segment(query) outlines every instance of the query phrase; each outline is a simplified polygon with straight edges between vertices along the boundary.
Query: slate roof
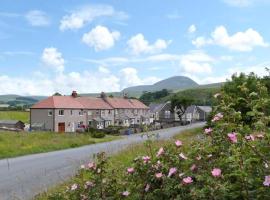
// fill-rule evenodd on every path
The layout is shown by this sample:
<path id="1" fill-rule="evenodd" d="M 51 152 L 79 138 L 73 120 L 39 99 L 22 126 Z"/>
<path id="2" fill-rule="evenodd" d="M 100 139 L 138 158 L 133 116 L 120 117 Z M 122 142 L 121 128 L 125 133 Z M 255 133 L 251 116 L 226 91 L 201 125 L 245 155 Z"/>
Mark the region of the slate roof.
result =
<path id="1" fill-rule="evenodd" d="M 210 106 L 197 106 L 199 109 L 207 113 L 210 113 L 212 111 L 212 107 Z"/>
<path id="2" fill-rule="evenodd" d="M 157 103 L 152 103 L 149 105 L 150 111 L 151 112 L 153 113 L 161 111 L 161 109 L 168 103 L 155 104 Z"/>

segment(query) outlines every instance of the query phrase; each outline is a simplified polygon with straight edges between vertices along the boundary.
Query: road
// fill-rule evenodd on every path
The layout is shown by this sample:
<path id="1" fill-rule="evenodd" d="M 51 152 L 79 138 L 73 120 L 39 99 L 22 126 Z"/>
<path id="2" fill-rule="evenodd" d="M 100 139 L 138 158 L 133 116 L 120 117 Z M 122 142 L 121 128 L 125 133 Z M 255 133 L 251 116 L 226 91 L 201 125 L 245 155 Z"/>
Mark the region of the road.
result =
<path id="1" fill-rule="evenodd" d="M 146 137 L 142 138 L 140 134 L 127 136 L 122 139 L 108 142 L 90 145 L 77 148 L 45 153 L 31 155 L 8 159 L 0 160 L 0 200 L 25 200 L 32 199 L 37 194 L 44 191 L 49 188 L 73 176 L 77 171 L 80 165 L 85 162 L 91 160 L 91 156 L 99 152 L 103 151 L 109 154 L 112 154 L 122 150 L 129 145 L 142 142 L 146 140 Z M 205 123 L 198 123 L 186 126 L 169 128 L 151 132 L 159 136 L 159 139 L 168 139 L 184 130 L 203 126 Z"/>

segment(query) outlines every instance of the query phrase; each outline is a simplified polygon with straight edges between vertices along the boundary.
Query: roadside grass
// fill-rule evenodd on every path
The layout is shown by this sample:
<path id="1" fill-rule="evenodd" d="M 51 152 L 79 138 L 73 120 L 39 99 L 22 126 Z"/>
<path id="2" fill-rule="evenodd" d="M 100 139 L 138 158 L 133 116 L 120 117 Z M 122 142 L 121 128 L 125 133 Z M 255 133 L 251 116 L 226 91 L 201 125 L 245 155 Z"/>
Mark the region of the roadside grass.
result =
<path id="1" fill-rule="evenodd" d="M 108 161 L 109 165 L 109 170 L 117 172 L 124 171 L 125 171 L 127 167 L 130 167 L 135 157 L 146 155 L 149 155 L 148 148 L 145 143 L 141 143 L 143 144 L 138 144 L 132 145 L 126 149 L 110 157 Z M 173 139 L 167 140 L 154 140 L 151 144 L 152 147 L 155 151 L 159 149 L 160 147 L 175 141 L 177 139 L 182 141 L 186 147 L 187 148 L 189 148 L 188 144 L 192 143 L 193 141 L 198 139 L 202 132 L 202 128 L 197 128 L 193 129 L 187 130 L 173 137 Z M 72 178 L 55 187 L 51 188 L 46 192 L 40 194 L 35 197 L 35 200 L 49 200 L 50 195 L 60 192 L 62 192 L 66 190 L 68 186 L 69 186 L 74 183 L 82 181 L 80 176 L 76 176 Z M 121 174 L 116 174 L 114 175 L 119 177 L 124 176 Z"/>
<path id="2" fill-rule="evenodd" d="M 103 138 L 93 138 L 88 134 L 84 134 L 68 133 L 60 134 L 52 132 L 33 132 L 29 133 L 23 132 L 15 133 L 17 132 L 0 132 L 0 159 L 13 157 L 31 154 L 47 152 L 64 149 L 73 148 L 86 145 L 110 141 L 122 138 L 119 136 L 115 136 L 107 135 Z"/>
<path id="3" fill-rule="evenodd" d="M 0 120 L 20 120 L 25 123 L 29 123 L 30 113 L 31 112 L 19 111 L 0 111 Z"/>

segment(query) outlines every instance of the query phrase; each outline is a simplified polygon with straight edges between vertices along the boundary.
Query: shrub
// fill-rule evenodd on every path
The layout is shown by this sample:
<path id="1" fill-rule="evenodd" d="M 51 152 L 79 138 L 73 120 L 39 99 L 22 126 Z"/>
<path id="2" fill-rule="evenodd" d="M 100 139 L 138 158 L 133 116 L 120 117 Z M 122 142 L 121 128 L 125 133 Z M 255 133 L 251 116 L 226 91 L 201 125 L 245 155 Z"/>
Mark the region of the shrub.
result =
<path id="1" fill-rule="evenodd" d="M 211 121 L 211 127 L 207 127 L 204 131 L 204 139 L 192 143 L 187 146 L 180 141 L 175 142 L 157 149 L 153 149 L 150 139 L 145 143 L 148 148 L 148 154 L 135 158 L 132 166 L 122 172 L 109 168 L 104 153 L 98 154 L 97 158 L 94 163 L 90 163 L 83 167 L 78 176 L 80 179 L 68 188 L 68 190 L 57 195 L 64 199 L 144 199 L 148 200 L 161 199 L 269 199 L 270 195 L 270 133 L 268 125 L 270 118 L 267 112 L 270 98 L 266 88 L 258 78 L 252 74 L 248 76 L 233 77 L 232 82 L 226 83 L 220 94 L 216 96 L 219 103 L 214 110 L 214 114 Z M 225 89 L 233 84 L 239 90 L 231 90 Z"/>
<path id="2" fill-rule="evenodd" d="M 99 131 L 95 131 L 91 133 L 91 137 L 96 138 L 103 138 L 107 135 L 103 132 Z"/>

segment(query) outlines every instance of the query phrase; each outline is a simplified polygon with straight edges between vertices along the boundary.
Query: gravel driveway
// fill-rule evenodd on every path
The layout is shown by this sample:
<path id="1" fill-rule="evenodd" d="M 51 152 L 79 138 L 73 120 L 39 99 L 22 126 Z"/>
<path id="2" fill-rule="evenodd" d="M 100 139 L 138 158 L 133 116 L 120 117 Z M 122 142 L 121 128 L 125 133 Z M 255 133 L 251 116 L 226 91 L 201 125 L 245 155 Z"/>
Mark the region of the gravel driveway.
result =
<path id="1" fill-rule="evenodd" d="M 75 174 L 82 162 L 91 159 L 92 155 L 102 151 L 104 151 L 109 154 L 115 153 L 123 149 L 132 144 L 143 142 L 147 138 L 142 138 L 140 134 L 136 135 L 126 136 L 123 139 L 102 143 L 85 146 L 77 148 L 45 153 L 31 155 L 8 159 L 0 160 L 0 200 L 24 200 L 33 198 L 37 194 L 44 191 L 48 188 L 60 183 Z M 158 135 L 160 139 L 168 139 L 184 130 L 198 127 L 202 127 L 205 123 L 198 123 L 180 127 L 175 127 L 151 132 Z"/>

